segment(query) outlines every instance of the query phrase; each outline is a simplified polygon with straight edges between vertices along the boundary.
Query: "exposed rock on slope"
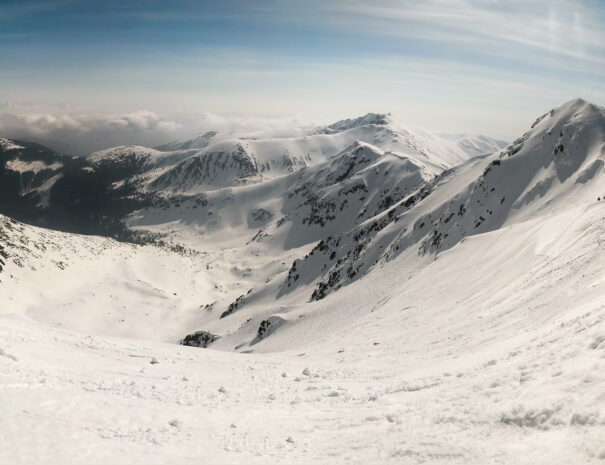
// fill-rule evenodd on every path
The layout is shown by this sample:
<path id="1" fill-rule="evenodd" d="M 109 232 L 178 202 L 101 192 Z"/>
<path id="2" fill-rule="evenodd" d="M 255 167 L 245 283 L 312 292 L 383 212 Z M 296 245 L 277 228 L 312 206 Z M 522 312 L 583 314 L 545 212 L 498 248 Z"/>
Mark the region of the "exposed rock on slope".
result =
<path id="1" fill-rule="evenodd" d="M 187 191 L 193 189 L 209 189 L 235 185 L 253 180 L 260 172 L 255 158 L 245 150 L 241 144 L 236 144 L 231 151 L 212 151 L 197 155 L 184 161 L 161 175 L 150 183 L 148 189 L 155 190 Z"/>
<path id="2" fill-rule="evenodd" d="M 602 188 L 596 180 L 602 176 L 605 157 L 605 110 L 581 100 L 574 100 L 548 113 L 537 120 L 529 131 L 504 150 L 466 163 L 436 178 L 422 187 L 420 192 L 398 202 L 386 214 L 382 213 L 353 230 L 321 242 L 314 252 L 330 257 L 319 261 L 313 253 L 297 266 L 297 274 L 305 277 L 305 282 L 322 277 L 311 298 L 318 299 L 365 273 L 377 262 L 391 259 L 410 247 L 418 247 L 419 254 L 434 253 L 451 247 L 467 236 L 494 230 L 506 225 L 547 214 L 571 204 L 596 200 Z M 286 288 L 291 286 L 291 277 L 286 282 Z"/>
<path id="3" fill-rule="evenodd" d="M 438 138 L 406 126 L 391 115 L 373 115 L 342 121 L 303 137 L 265 139 L 223 138 L 209 134 L 196 148 L 191 140 L 182 151 L 175 145 L 161 151 L 137 147 L 119 147 L 81 159 L 61 158 L 60 177 L 51 187 L 48 207 L 36 206 L 36 212 L 52 225 L 62 222 L 62 229 L 133 237 L 133 233 L 160 237 L 168 243 L 209 255 L 208 270 L 215 266 L 224 274 L 212 298 L 214 310 L 198 314 L 190 329 L 203 328 L 216 334 L 252 327 L 276 313 L 273 302 L 318 301 L 344 286 L 353 283 L 410 250 L 426 260 L 459 244 L 464 238 L 556 212 L 568 205 L 593 201 L 604 193 L 598 183 L 603 173 L 604 109 L 576 99 L 542 116 L 526 134 L 501 151 L 457 163 L 462 151 Z M 250 322 L 242 321 L 246 313 L 264 305 L 268 307 Z M 3 146 L 14 152 L 21 143 L 6 142 Z"/>

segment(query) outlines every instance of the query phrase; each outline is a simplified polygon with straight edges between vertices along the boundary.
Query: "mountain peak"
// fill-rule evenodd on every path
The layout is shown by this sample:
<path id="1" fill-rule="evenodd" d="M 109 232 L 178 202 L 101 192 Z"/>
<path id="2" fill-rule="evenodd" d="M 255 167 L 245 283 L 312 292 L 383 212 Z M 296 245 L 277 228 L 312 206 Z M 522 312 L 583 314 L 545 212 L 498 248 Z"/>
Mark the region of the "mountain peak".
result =
<path id="1" fill-rule="evenodd" d="M 601 126 L 605 124 L 605 108 L 594 104 L 580 98 L 575 98 L 559 106 L 554 108 L 540 117 L 532 124 L 530 132 L 545 132 L 549 134 L 562 126 L 575 125 L 591 125 L 595 124 Z M 528 134 L 522 136 L 526 138 Z"/>
<path id="2" fill-rule="evenodd" d="M 391 121 L 391 113 L 379 114 L 381 113 L 366 113 L 368 114 L 355 118 L 341 120 L 327 126 L 326 128 L 334 132 L 339 132 L 367 125 L 388 125 Z"/>
<path id="3" fill-rule="evenodd" d="M 92 153 L 86 156 L 89 161 L 94 163 L 99 162 L 104 160 L 124 158 L 127 157 L 146 157 L 153 153 L 158 152 L 155 150 L 147 147 L 135 145 L 123 145 L 119 146 L 113 147 L 100 151 Z"/>
<path id="4" fill-rule="evenodd" d="M 207 132 L 200 134 L 188 139 L 175 141 L 156 147 L 156 150 L 165 152 L 169 151 L 203 149 L 213 142 L 218 132 L 214 131 L 207 131 Z"/>
<path id="5" fill-rule="evenodd" d="M 605 108 L 590 102 L 581 98 L 574 98 L 557 107 L 553 108 L 550 113 L 550 116 L 557 117 L 560 119 L 575 120 L 588 119 L 595 116 L 605 116 Z"/>

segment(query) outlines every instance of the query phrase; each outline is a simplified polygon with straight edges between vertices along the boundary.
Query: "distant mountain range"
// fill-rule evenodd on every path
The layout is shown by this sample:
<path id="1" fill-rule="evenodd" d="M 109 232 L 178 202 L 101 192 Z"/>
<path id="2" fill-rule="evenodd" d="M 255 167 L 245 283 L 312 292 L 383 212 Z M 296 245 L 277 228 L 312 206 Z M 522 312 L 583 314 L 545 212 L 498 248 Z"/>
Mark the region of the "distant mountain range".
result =
<path id="1" fill-rule="evenodd" d="M 327 162 L 357 141 L 364 142 L 400 157 L 405 157 L 422 169 L 425 177 L 431 177 L 476 153 L 475 145 L 471 150 L 458 139 L 454 142 L 404 125 L 390 115 L 369 114 L 361 118 L 341 121 L 326 127 L 291 131 L 304 134 L 296 137 L 279 137 L 269 131 L 260 134 L 261 138 L 209 132 L 191 139 L 170 143 L 155 149 L 137 146 L 119 146 L 81 157 L 65 156 L 34 143 L 0 139 L 0 173 L 2 206 L 0 211 L 17 219 L 66 231 L 108 235 L 125 239 L 132 236 L 124 227 L 123 221 L 127 215 L 141 208 L 178 202 L 178 195 L 207 192 L 215 189 L 267 182 L 305 168 L 309 169 Z M 499 142 L 481 137 L 486 153 L 501 147 Z"/>
<path id="2" fill-rule="evenodd" d="M 571 205 L 593 202 L 603 194 L 605 110 L 577 98 L 538 118 L 529 131 L 510 145 L 482 136 L 434 136 L 404 123 L 389 114 L 371 114 L 317 128 L 297 137 L 236 137 L 231 134 L 207 133 L 189 140 L 174 142 L 154 149 L 136 146 L 116 147 L 82 157 L 67 157 L 30 142 L 0 139 L 1 214 L 20 221 L 65 232 L 103 235 L 130 242 L 150 243 L 183 255 L 203 254 L 208 269 L 221 269 L 211 280 L 216 286 L 198 298 L 210 310 L 194 317 L 182 331 L 202 330 L 222 337 L 215 343 L 243 347 L 250 329 L 239 329 L 250 318 L 257 322 L 273 316 L 272 309 L 298 302 L 319 301 L 411 251 L 422 257 L 438 256 L 467 238 L 558 212 Z M 10 241 L 2 247 L 11 256 Z M 171 334 L 172 341 L 187 334 Z"/>

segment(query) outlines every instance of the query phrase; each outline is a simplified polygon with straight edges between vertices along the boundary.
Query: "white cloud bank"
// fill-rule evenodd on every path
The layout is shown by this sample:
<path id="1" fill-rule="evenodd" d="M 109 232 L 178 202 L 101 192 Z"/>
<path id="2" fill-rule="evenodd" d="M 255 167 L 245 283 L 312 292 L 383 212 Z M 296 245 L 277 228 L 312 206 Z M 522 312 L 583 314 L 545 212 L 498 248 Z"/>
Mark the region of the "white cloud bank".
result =
<path id="1" fill-rule="evenodd" d="M 88 115 L 55 115 L 47 113 L 16 113 L 8 112 L 0 114 L 0 134 L 7 137 L 39 142 L 60 151 L 75 154 L 82 154 L 112 146 L 127 144 L 156 145 L 182 135 L 183 125 L 164 116 L 148 111 L 138 111 L 132 113 L 114 116 Z"/>
<path id="2" fill-rule="evenodd" d="M 247 117 L 237 116 L 229 117 L 208 113 L 176 119 L 149 111 L 142 110 L 122 115 L 77 115 L 42 113 L 24 113 L 10 112 L 0 113 L 0 136 L 39 143 L 64 153 L 81 155 L 119 145 L 140 145 L 152 147 L 178 139 L 192 137 L 207 131 L 234 132 L 241 134 L 249 134 L 271 129 L 276 135 L 275 129 L 282 129 L 283 135 L 296 135 L 296 128 L 312 126 L 317 123 L 308 119 L 287 117 Z M 15 104 L 6 108 L 13 109 L 23 109 L 23 105 Z"/>

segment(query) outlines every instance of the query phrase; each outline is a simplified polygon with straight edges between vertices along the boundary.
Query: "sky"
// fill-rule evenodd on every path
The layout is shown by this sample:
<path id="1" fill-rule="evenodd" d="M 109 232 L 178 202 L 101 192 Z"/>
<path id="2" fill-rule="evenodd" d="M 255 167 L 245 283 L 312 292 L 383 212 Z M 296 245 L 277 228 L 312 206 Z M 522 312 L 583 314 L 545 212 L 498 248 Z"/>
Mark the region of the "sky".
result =
<path id="1" fill-rule="evenodd" d="M 576 96 L 605 105 L 605 1 L 601 0 L 279 0 L 137 0 L 0 0 L 0 136 L 30 138 L 69 152 L 85 152 L 119 144 L 153 145 L 207 131 L 327 123 L 372 112 L 391 112 L 429 131 L 479 133 L 510 141 L 522 134 L 536 117 Z"/>

